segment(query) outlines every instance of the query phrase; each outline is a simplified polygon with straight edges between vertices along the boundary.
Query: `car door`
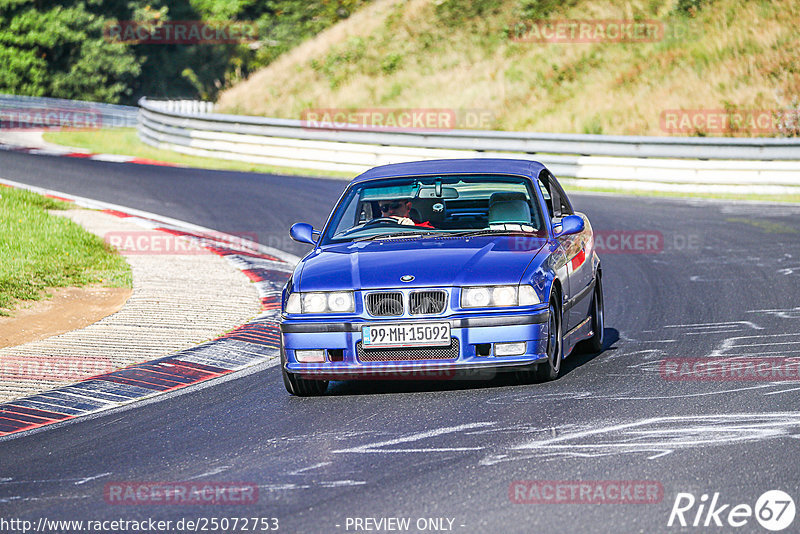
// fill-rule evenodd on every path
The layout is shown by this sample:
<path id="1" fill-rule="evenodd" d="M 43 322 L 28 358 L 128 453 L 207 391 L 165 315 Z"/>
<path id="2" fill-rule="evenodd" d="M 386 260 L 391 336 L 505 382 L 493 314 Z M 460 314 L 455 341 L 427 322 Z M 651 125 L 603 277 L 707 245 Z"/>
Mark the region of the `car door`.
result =
<path id="1" fill-rule="evenodd" d="M 552 266 L 556 275 L 562 283 L 562 311 L 564 332 L 567 332 L 568 310 L 564 305 L 570 298 L 571 294 L 570 291 L 569 270 L 565 244 L 568 244 L 564 236 L 556 239 L 551 243 L 550 256 L 552 259 Z M 557 210 L 552 193 L 552 184 L 550 180 L 550 174 L 547 170 L 543 170 L 539 175 L 538 180 L 538 185 L 543 197 L 545 201 L 546 209 L 545 216 L 550 218 L 554 226 L 560 223 L 561 216 L 560 205 L 560 199 Z"/>
<path id="2" fill-rule="evenodd" d="M 589 260 L 591 231 L 588 221 L 584 216 L 585 228 L 581 233 L 560 237 L 559 242 L 565 253 L 567 275 L 569 280 L 570 294 L 569 298 L 565 298 L 565 314 L 564 319 L 565 333 L 574 328 L 587 318 L 591 301 L 591 286 L 593 277 L 592 266 Z M 554 225 L 559 224 L 563 217 L 575 214 L 567 196 L 552 174 L 548 173 L 549 188 L 552 197 Z"/>

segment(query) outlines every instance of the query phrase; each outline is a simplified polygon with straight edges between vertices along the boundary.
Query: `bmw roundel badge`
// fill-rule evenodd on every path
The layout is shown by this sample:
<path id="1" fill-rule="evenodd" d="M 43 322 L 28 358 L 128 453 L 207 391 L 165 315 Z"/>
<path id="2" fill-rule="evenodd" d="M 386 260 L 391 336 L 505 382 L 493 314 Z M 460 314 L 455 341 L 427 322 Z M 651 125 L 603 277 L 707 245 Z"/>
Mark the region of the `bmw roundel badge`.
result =
<path id="1" fill-rule="evenodd" d="M 410 282 L 414 280 L 416 278 L 412 275 L 407 275 L 409 274 L 401 276 L 400 280 L 403 282 Z"/>

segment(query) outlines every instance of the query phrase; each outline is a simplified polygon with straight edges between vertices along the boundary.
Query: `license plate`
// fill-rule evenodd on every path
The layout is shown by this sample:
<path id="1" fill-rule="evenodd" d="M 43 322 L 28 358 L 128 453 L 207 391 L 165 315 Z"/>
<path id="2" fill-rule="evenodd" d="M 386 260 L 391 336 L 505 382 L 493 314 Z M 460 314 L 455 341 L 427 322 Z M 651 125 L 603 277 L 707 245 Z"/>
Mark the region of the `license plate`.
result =
<path id="1" fill-rule="evenodd" d="M 450 323 L 444 322 L 440 323 L 417 323 L 370 325 L 362 327 L 362 346 L 366 348 L 375 348 L 425 346 L 449 346 L 451 342 L 450 329 Z"/>

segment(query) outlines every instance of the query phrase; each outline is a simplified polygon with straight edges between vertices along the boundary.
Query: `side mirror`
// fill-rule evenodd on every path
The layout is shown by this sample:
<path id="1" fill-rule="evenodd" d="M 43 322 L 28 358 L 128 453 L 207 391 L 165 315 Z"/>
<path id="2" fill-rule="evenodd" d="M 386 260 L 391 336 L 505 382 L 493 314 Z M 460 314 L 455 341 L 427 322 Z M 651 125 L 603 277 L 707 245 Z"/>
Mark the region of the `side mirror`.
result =
<path id="1" fill-rule="evenodd" d="M 580 233 L 584 230 L 585 226 L 584 220 L 579 215 L 568 215 L 562 219 L 560 224 L 561 225 L 556 225 L 556 229 L 559 226 L 561 227 L 560 231 L 557 231 L 555 237 Z"/>
<path id="2" fill-rule="evenodd" d="M 291 227 L 289 232 L 292 239 L 298 242 L 314 245 L 316 244 L 314 237 L 315 232 L 311 224 L 305 223 L 294 223 Z"/>

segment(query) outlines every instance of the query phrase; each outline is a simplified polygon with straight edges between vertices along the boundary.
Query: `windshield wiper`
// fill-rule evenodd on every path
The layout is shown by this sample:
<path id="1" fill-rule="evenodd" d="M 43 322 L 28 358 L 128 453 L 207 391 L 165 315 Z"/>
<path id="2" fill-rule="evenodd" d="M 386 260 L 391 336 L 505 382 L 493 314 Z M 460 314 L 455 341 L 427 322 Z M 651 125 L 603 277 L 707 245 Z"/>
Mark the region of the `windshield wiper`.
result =
<path id="1" fill-rule="evenodd" d="M 447 236 L 466 237 L 495 234 L 516 234 L 520 233 L 527 234 L 531 233 L 520 230 L 496 229 L 481 229 L 479 230 L 469 230 L 465 231 L 449 232 L 446 234 Z"/>
<path id="2" fill-rule="evenodd" d="M 418 231 L 408 231 L 404 232 L 398 232 L 387 234 L 380 234 L 369 236 L 362 237 L 354 239 L 353 242 L 367 241 L 374 240 L 385 239 L 389 239 L 397 237 L 415 237 L 431 235 L 442 235 L 442 232 Z"/>

